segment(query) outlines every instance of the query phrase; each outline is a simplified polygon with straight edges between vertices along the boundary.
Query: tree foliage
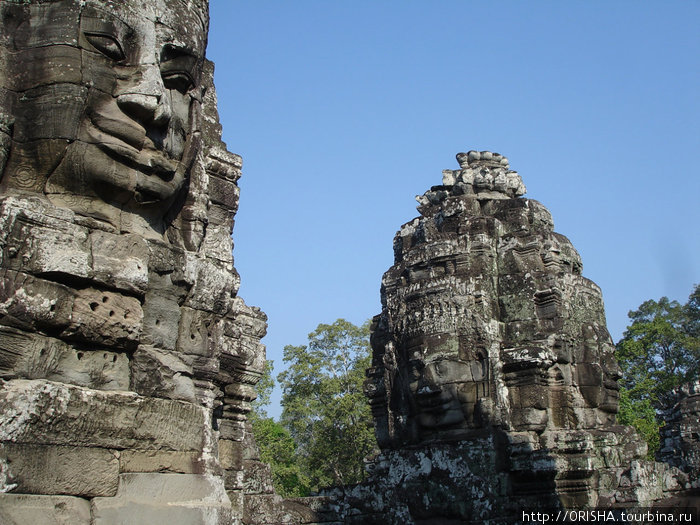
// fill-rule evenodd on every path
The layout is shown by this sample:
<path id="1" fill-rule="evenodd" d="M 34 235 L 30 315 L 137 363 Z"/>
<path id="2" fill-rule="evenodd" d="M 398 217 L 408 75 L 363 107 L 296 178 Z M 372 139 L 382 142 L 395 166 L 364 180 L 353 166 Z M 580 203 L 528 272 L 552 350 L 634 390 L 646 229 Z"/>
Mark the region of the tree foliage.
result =
<path id="1" fill-rule="evenodd" d="M 657 301 L 649 300 L 640 305 L 639 309 L 629 313 L 631 323 L 618 344 L 616 354 L 624 372 L 621 385 L 629 391 L 632 399 L 648 399 L 654 403 L 658 403 L 664 393 L 681 384 L 699 378 L 700 369 L 700 285 L 697 285 L 684 306 L 665 297 Z"/>
<path id="2" fill-rule="evenodd" d="M 281 423 L 288 430 L 296 445 L 301 468 L 310 481 L 312 489 L 333 485 L 343 486 L 361 481 L 364 477 L 364 458 L 373 451 L 375 442 L 371 414 L 362 389 L 366 368 L 370 366 L 369 322 L 359 327 L 343 319 L 339 319 L 332 324 L 321 324 L 308 337 L 308 345 L 298 346 L 287 345 L 284 349 L 284 360 L 289 368 L 277 376 L 283 390 Z"/>
<path id="3" fill-rule="evenodd" d="M 660 424 L 657 417 L 655 408 L 649 399 L 632 399 L 628 390 L 623 387 L 620 392 L 620 401 L 618 417 L 618 421 L 620 424 L 633 426 L 641 437 L 647 442 L 648 447 L 648 451 L 647 455 L 648 459 L 654 459 L 655 454 L 660 446 Z"/>
<path id="4" fill-rule="evenodd" d="M 685 306 L 663 296 L 659 301 L 647 300 L 638 309 L 628 314 L 631 323 L 616 346 L 616 356 L 622 369 L 620 412 L 618 418 L 621 423 L 634 425 L 648 442 L 651 456 L 659 447 L 658 431 L 660 423 L 655 412 L 663 407 L 664 395 L 676 386 L 700 378 L 700 285 L 696 285 Z"/>
<path id="5" fill-rule="evenodd" d="M 253 431 L 260 450 L 260 459 L 271 466 L 273 485 L 277 493 L 284 497 L 304 497 L 310 494 L 310 482 L 308 478 L 302 471 L 297 452 L 297 446 L 286 428 L 272 418 L 266 417 L 253 422 Z"/>
<path id="6" fill-rule="evenodd" d="M 274 364 L 274 360 L 267 360 L 264 368 L 262 377 L 256 385 L 255 390 L 256 388 L 257 397 L 251 404 L 252 409 L 248 417 L 253 421 L 257 419 L 265 418 L 269 417 L 265 408 L 270 404 L 271 396 L 275 384 L 273 376 Z"/>
<path id="7" fill-rule="evenodd" d="M 295 443 L 288 430 L 280 423 L 269 417 L 265 407 L 269 405 L 272 392 L 275 384 L 273 376 L 274 362 L 268 359 L 263 375 L 256 388 L 258 395 L 257 399 L 252 403 L 252 409 L 248 416 L 251 423 L 254 436 L 260 452 L 260 459 L 271 466 L 273 485 L 277 493 L 285 497 L 299 497 L 308 496 L 310 491 L 310 483 L 307 476 L 302 473 Z"/>

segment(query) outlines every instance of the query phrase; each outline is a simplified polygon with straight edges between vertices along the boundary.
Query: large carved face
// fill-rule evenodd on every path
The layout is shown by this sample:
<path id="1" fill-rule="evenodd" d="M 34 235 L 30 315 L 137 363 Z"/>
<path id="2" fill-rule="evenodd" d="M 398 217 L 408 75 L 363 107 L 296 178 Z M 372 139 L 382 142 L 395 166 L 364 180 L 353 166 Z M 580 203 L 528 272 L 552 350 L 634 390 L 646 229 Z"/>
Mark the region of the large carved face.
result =
<path id="1" fill-rule="evenodd" d="M 124 210 L 143 216 L 152 224 L 164 215 L 185 183 L 189 166 L 196 153 L 201 92 L 199 84 L 206 38 L 206 8 L 199 2 L 160 0 L 154 2 L 93 0 L 86 2 L 68 0 L 29 5 L 25 10 L 6 8 L 4 23 L 18 51 L 9 55 L 15 66 L 26 65 L 26 71 L 14 73 L 12 89 L 17 93 L 12 149 L 2 185 L 44 193 L 52 200 L 85 214 L 108 220 L 114 210 Z"/>
<path id="2" fill-rule="evenodd" d="M 488 363 L 484 352 L 479 353 L 470 346 L 464 345 L 460 347 L 458 337 L 446 334 L 422 337 L 414 344 L 407 363 L 408 377 L 408 387 L 412 404 L 415 428 L 419 440 L 454 437 L 480 425 L 477 405 L 479 400 L 490 395 Z"/>
<path id="3" fill-rule="evenodd" d="M 602 412 L 613 415 L 618 412 L 619 404 L 619 388 L 618 381 L 621 376 L 620 368 L 614 356 L 614 347 L 606 330 L 600 329 L 591 324 L 583 324 L 582 329 L 582 344 L 577 356 L 579 361 L 575 366 L 577 383 L 587 406 L 600 409 Z"/>

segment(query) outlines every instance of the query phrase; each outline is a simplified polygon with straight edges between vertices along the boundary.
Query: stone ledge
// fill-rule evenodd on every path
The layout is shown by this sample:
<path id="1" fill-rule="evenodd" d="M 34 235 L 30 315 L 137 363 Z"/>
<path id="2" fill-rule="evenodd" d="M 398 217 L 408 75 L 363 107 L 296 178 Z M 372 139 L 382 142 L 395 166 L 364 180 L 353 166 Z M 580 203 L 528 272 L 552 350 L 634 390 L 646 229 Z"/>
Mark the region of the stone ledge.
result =
<path id="1" fill-rule="evenodd" d="M 124 523 L 131 525 L 147 525 L 173 523 L 180 525 L 230 525 L 232 518 L 231 503 L 224 489 L 222 479 L 211 476 L 192 474 L 178 474 L 131 473 L 119 475 L 119 488 L 115 497 L 109 498 L 98 497 L 92 500 L 93 521 L 91 525 L 113 525 Z"/>
<path id="2" fill-rule="evenodd" d="M 0 448 L 0 462 L 6 461 L 12 485 L 16 485 L 13 491 L 19 493 L 54 495 L 61 494 L 86 497 L 101 496 L 112 496 L 116 494 L 119 471 L 119 463 L 115 453 L 101 448 L 32 445 L 11 443 L 1 443 Z"/>

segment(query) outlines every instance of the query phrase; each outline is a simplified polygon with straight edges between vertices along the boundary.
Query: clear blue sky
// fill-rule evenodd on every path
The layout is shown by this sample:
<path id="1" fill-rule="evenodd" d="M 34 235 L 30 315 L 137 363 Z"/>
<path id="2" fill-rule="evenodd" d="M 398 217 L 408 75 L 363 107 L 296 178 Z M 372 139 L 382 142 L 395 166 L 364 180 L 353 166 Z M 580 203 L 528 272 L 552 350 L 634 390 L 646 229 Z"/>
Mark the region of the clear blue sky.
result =
<path id="1" fill-rule="evenodd" d="M 342 317 L 358 324 L 380 312 L 380 277 L 392 264 L 392 238 L 399 226 L 416 216 L 414 196 L 441 182 L 441 169 L 458 167 L 454 155 L 462 150 L 485 149 L 506 154 L 528 187 L 527 197 L 541 201 L 553 214 L 556 230 L 569 237 L 583 258 L 584 274 L 603 287 L 609 330 L 617 342 L 627 323 L 627 313 L 646 299 L 664 296 L 685 302 L 694 283 L 700 282 L 700 179 L 696 154 L 700 148 L 700 1 L 521 1 L 493 2 L 390 0 L 315 1 L 212 0 L 208 57 L 216 63 L 215 79 L 225 143 L 244 159 L 240 209 L 234 230 L 235 264 L 242 277 L 241 297 L 269 314 L 267 353 L 275 362 L 275 373 L 281 371 L 284 344 L 303 344 L 316 325 Z"/>

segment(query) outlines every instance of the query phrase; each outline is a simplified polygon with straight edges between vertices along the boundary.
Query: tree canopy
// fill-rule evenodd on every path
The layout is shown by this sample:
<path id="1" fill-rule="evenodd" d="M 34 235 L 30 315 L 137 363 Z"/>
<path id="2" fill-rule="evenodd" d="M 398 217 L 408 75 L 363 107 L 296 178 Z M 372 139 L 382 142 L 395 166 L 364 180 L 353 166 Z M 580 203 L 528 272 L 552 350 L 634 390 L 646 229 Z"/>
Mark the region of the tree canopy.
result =
<path id="1" fill-rule="evenodd" d="M 281 422 L 297 443 L 299 456 L 314 488 L 333 485 L 343 486 L 361 481 L 364 477 L 364 458 L 372 452 L 375 443 L 371 413 L 362 388 L 366 369 L 370 366 L 369 322 L 359 327 L 343 319 L 338 319 L 332 324 L 320 324 L 308 337 L 308 345 L 298 346 L 287 345 L 284 349 L 284 361 L 290 366 L 277 377 L 283 389 Z"/>
<path id="2" fill-rule="evenodd" d="M 678 385 L 698 379 L 700 375 L 700 285 L 696 285 L 685 305 L 664 297 L 657 301 L 647 300 L 635 310 L 628 313 L 631 323 L 616 346 L 616 355 L 623 373 L 621 382 L 620 411 L 617 419 L 622 423 L 634 425 L 648 442 L 651 457 L 659 446 L 658 430 L 660 425 L 656 412 L 664 407 L 664 395 Z"/>
<path id="3" fill-rule="evenodd" d="M 304 496 L 324 486 L 343 486 L 361 481 L 364 477 L 364 458 L 373 452 L 375 442 L 371 412 L 362 388 L 366 369 L 370 364 L 369 321 L 358 327 L 342 318 L 331 324 L 320 324 L 308 337 L 308 345 L 295 346 L 289 345 L 284 348 L 284 361 L 289 367 L 277 377 L 283 391 L 282 404 L 283 410 L 279 423 L 268 417 L 264 409 L 274 384 L 272 377 L 272 362 L 268 362 L 264 377 L 259 384 L 259 398 L 254 404 L 251 420 L 262 459 L 271 464 L 274 485 L 278 493 L 284 496 Z"/>
<path id="4" fill-rule="evenodd" d="M 258 395 L 257 399 L 252 403 L 252 410 L 248 415 L 262 460 L 271 466 L 273 484 L 278 494 L 288 497 L 302 497 L 308 495 L 310 482 L 301 470 L 296 452 L 297 446 L 286 428 L 280 423 L 269 417 L 265 407 L 270 404 L 270 399 L 275 383 L 272 374 L 275 363 L 271 360 L 267 360 L 263 375 L 256 388 Z"/>

